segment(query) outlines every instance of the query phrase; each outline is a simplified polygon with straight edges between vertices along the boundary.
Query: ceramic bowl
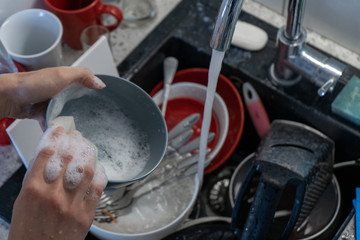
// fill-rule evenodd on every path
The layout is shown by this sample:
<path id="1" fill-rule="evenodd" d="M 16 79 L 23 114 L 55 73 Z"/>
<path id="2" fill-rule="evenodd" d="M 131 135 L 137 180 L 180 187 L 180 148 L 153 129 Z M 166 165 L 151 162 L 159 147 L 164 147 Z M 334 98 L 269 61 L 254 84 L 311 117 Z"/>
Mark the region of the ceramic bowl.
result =
<path id="1" fill-rule="evenodd" d="M 218 80 L 216 92 L 222 97 L 227 107 L 229 115 L 229 130 L 224 143 L 220 151 L 216 156 L 206 168 L 205 170 L 205 174 L 210 173 L 222 165 L 230 156 L 234 151 L 238 144 L 241 138 L 244 126 L 245 116 L 243 103 L 240 95 L 237 89 L 228 78 L 227 79 L 224 75 L 220 74 Z M 208 69 L 202 68 L 190 68 L 178 71 L 175 75 L 173 82 L 174 84 L 180 82 L 191 82 L 200 84 L 206 86 L 208 81 Z M 150 93 L 151 97 L 152 96 L 161 89 L 163 88 L 163 82 L 159 82 L 153 89 Z"/>
<path id="2" fill-rule="evenodd" d="M 197 199 L 198 194 L 200 190 L 200 182 L 197 174 L 173 182 L 143 195 L 142 192 L 151 187 L 151 183 L 146 183 L 136 194 L 132 204 L 118 213 L 117 222 L 98 222 L 94 221 L 89 231 L 98 238 L 105 240 L 156 240 L 161 239 L 180 228 L 191 212 Z M 159 167 L 163 165 L 161 163 Z"/>
<path id="3" fill-rule="evenodd" d="M 214 159 L 221 149 L 225 141 L 226 137 L 228 133 L 229 125 L 229 114 L 225 102 L 219 94 L 215 94 L 213 105 L 213 112 L 216 118 L 216 120 L 219 129 L 218 132 L 215 131 L 217 139 L 216 144 L 208 146 L 211 150 L 207 157 L 211 162 Z M 181 98 L 193 98 L 200 101 L 200 102 L 205 103 L 206 95 L 206 87 L 200 84 L 189 82 L 179 82 L 172 85 L 170 89 L 169 101 L 174 100 Z M 159 105 L 163 102 L 163 90 L 159 90 L 153 97 L 154 101 Z M 202 118 L 198 122 L 199 126 L 195 132 L 196 136 L 200 136 Z M 190 109 L 195 107 L 195 105 L 189 106 L 184 100 L 183 102 L 184 105 L 188 105 Z M 203 111 L 203 108 L 198 110 L 202 117 Z M 165 118 L 167 122 L 171 119 L 170 116 Z M 171 114 L 172 109 L 169 109 L 170 113 Z M 210 132 L 213 130 L 210 126 Z M 168 125 L 169 131 L 171 126 Z M 183 119 L 178 119 L 179 122 Z"/>
<path id="4" fill-rule="evenodd" d="M 127 80 L 118 77 L 107 75 L 96 75 L 108 86 L 100 90 L 92 90 L 79 85 L 67 89 L 52 99 L 49 104 L 47 109 L 46 118 L 47 126 L 55 117 L 62 116 L 73 116 L 76 129 L 80 131 L 83 136 L 95 144 L 98 149 L 98 156 L 99 160 L 103 165 L 109 180 L 107 187 L 125 185 L 142 179 L 149 175 L 159 164 L 165 153 L 167 145 L 167 129 L 165 121 L 159 109 L 152 99 L 146 92 L 136 85 Z M 125 157 L 128 162 L 123 162 Z M 119 171 L 114 171 L 114 169 L 119 169 Z"/>

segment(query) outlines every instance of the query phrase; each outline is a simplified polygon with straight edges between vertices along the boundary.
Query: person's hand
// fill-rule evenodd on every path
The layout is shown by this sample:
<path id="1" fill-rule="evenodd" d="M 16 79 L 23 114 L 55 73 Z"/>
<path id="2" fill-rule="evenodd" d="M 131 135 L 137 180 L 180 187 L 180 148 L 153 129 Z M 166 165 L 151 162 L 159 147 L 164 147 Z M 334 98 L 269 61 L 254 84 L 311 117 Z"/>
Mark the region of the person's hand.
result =
<path id="1" fill-rule="evenodd" d="M 48 100 L 57 94 L 69 85 L 75 83 L 82 84 L 87 87 L 93 89 L 101 89 L 106 85 L 98 78 L 93 75 L 90 70 L 85 68 L 65 67 L 55 67 L 53 68 L 47 68 L 37 71 L 16 73 L 4 74 L 0 74 L 0 118 L 4 117 L 19 118 L 35 118 L 40 116 L 44 116 Z"/>
<path id="2" fill-rule="evenodd" d="M 20 239 L 35 240 L 51 239 L 60 240 L 78 240 L 85 238 L 93 220 L 95 213 L 96 207 L 107 181 L 103 168 L 96 164 L 97 153 L 96 148 L 87 141 L 82 138 L 80 132 L 74 131 L 67 134 L 61 126 L 56 128 L 49 128 L 45 133 L 41 140 L 37 150 L 37 156 L 30 166 L 24 180 L 21 191 L 15 202 L 9 234 L 9 240 L 16 240 Z"/>

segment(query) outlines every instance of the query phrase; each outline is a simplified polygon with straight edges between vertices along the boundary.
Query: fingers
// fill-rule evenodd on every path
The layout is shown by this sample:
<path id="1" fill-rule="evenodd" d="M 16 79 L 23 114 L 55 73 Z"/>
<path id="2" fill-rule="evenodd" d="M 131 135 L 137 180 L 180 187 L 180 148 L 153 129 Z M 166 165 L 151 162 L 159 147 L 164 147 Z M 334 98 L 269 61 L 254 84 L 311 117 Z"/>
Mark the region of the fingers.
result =
<path id="1" fill-rule="evenodd" d="M 97 150 L 95 146 L 87 141 L 82 137 L 81 133 L 77 131 L 73 131 L 68 135 L 70 144 L 69 144 L 73 149 L 73 159 L 67 166 L 66 172 L 64 174 L 64 185 L 65 189 L 71 190 L 77 188 L 81 185 L 85 192 L 90 183 L 90 182 L 94 175 L 94 170 L 96 162 L 97 156 Z"/>
<path id="2" fill-rule="evenodd" d="M 97 163 L 95 169 L 95 174 L 88 189 L 86 193 L 83 197 L 86 202 L 86 203 L 91 206 L 88 206 L 95 209 L 98 202 L 104 189 L 106 186 L 108 181 L 107 177 L 105 173 L 105 169 L 103 167 L 100 163 Z"/>
<path id="3" fill-rule="evenodd" d="M 107 184 L 107 180 L 104 169 L 101 165 L 97 166 L 97 150 L 95 146 L 82 137 L 81 133 L 77 131 L 73 131 L 67 134 L 63 127 L 49 128 L 44 134 L 39 144 L 35 160 L 30 167 L 27 179 L 37 179 L 46 183 L 49 187 L 63 191 L 69 200 L 79 202 L 77 203 L 88 205 L 91 209 L 95 209 L 103 190 Z"/>
<path id="4" fill-rule="evenodd" d="M 61 164 L 57 161 L 60 160 L 56 158 L 56 154 L 58 150 L 61 140 L 65 134 L 65 131 L 63 127 L 58 127 L 56 128 L 51 128 L 46 131 L 42 137 L 39 143 L 35 153 L 35 158 L 30 164 L 29 168 L 27 172 L 27 177 L 32 178 L 44 178 L 46 173 L 46 169 L 49 162 L 53 164 Z M 56 174 L 53 170 L 51 174 Z"/>
<path id="5" fill-rule="evenodd" d="M 61 71 L 63 71 L 62 74 L 64 77 L 70 79 L 70 83 L 76 83 L 81 84 L 91 89 L 101 89 L 105 87 L 106 86 L 102 80 L 95 76 L 93 74 L 90 70 L 86 68 L 74 67 L 62 67 Z"/>
<path id="6" fill-rule="evenodd" d="M 92 89 L 101 89 L 105 87 L 105 84 L 98 78 L 87 68 L 69 67 L 52 67 L 30 72 L 26 72 L 7 74 L 0 77 L 0 82 L 6 91 L 2 94 L 3 102 L 8 103 L 4 106 L 0 106 L 5 109 L 0 114 L 1 115 L 7 115 L 16 118 L 31 118 L 38 110 L 36 104 L 47 101 L 59 93 L 71 84 L 81 84 Z"/>
<path id="7" fill-rule="evenodd" d="M 9 89 L 14 89 L 14 92 L 10 94 L 13 102 L 21 106 L 34 104 L 48 100 L 56 95 L 69 85 L 74 83 L 81 84 L 92 89 L 100 89 L 105 87 L 105 84 L 98 78 L 87 68 L 69 67 L 52 67 L 30 72 L 17 73 L 10 76 L 15 79 L 13 81 L 15 86 Z"/>
<path id="8" fill-rule="evenodd" d="M 103 190 L 104 190 L 104 186 L 92 182 L 86 193 L 83 197 L 83 201 L 85 201 L 85 205 L 87 205 L 87 207 L 95 211 L 98 203 L 102 194 Z"/>

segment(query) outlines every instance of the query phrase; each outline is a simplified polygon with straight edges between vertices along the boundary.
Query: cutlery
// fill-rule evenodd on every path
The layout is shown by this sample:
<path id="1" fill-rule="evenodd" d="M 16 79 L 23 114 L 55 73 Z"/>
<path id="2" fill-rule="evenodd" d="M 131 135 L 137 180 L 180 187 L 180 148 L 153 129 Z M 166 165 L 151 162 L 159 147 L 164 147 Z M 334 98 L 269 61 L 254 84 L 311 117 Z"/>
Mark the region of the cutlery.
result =
<path id="1" fill-rule="evenodd" d="M 170 141 L 175 137 L 189 129 L 191 129 L 196 123 L 200 118 L 200 114 L 199 113 L 195 113 L 190 115 L 181 121 L 174 127 L 169 131 L 168 136 L 169 141 Z"/>
<path id="2" fill-rule="evenodd" d="M 185 145 L 181 146 L 178 150 L 178 153 L 181 154 L 188 153 L 186 152 L 191 152 L 199 148 L 200 141 L 200 137 L 198 137 L 193 140 Z M 215 137 L 215 133 L 213 132 L 209 132 L 208 136 L 207 143 L 211 142 L 214 138 Z"/>
<path id="3" fill-rule="evenodd" d="M 167 103 L 168 99 L 172 82 L 178 66 L 178 60 L 174 57 L 167 57 L 164 61 L 163 65 L 164 69 L 164 97 L 162 105 L 162 113 L 165 118 Z"/>

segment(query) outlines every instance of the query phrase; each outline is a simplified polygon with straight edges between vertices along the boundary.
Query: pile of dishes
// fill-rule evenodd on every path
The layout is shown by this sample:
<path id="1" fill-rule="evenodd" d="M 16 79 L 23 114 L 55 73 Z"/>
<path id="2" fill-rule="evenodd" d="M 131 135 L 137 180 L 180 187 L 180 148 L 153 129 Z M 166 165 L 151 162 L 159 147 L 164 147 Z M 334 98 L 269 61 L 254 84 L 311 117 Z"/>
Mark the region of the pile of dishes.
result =
<path id="1" fill-rule="evenodd" d="M 192 211 L 200 190 L 200 180 L 197 173 L 178 179 L 152 191 L 147 192 L 155 183 L 144 184 L 135 195 L 134 200 L 131 205 L 121 210 L 115 221 L 107 222 L 94 222 L 90 230 L 92 234 L 101 239 L 162 239 L 180 228 Z M 210 173 L 223 164 L 233 152 L 240 140 L 244 124 L 244 112 L 241 98 L 237 90 L 230 80 L 220 74 L 218 82 L 217 93 L 214 99 L 210 131 L 215 133 L 215 137 L 208 143 L 209 152 L 206 161 L 205 174 Z M 208 69 L 189 69 L 176 72 L 170 91 L 165 118 L 168 130 L 171 131 L 180 121 L 194 113 L 200 113 L 200 119 L 192 126 L 193 132 L 192 137 L 187 141 L 189 142 L 200 136 L 203 111 L 206 95 L 206 86 L 208 74 Z M 160 108 L 163 100 L 163 82 L 160 82 L 149 94 Z M 159 165 L 157 170 L 162 169 L 167 164 L 163 162 Z"/>

